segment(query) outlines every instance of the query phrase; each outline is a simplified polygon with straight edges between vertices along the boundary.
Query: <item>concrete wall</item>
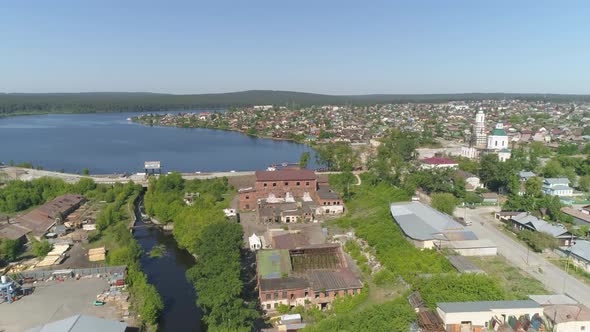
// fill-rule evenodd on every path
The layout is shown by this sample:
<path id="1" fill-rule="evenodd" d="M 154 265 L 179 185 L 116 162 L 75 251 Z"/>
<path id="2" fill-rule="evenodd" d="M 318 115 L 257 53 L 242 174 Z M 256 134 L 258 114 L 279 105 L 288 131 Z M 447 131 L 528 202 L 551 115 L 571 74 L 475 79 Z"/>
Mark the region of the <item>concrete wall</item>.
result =
<path id="1" fill-rule="evenodd" d="M 318 206 L 315 211 L 315 215 L 319 215 L 340 214 L 344 212 L 344 206 L 342 205 L 333 205 L 329 206 Z"/>
<path id="2" fill-rule="evenodd" d="M 495 247 L 490 247 L 488 248 L 475 248 L 455 249 L 452 250 L 456 251 L 459 255 L 464 256 L 493 256 L 497 255 L 497 248 Z"/>

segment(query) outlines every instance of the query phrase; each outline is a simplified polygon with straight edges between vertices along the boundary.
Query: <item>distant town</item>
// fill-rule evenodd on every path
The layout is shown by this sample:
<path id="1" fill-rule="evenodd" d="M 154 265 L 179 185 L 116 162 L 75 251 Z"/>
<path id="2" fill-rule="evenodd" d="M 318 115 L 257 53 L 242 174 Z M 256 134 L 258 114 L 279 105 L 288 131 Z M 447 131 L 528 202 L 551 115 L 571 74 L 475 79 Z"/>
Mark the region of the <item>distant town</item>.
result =
<path id="1" fill-rule="evenodd" d="M 310 144 L 319 167 L 311 167 L 309 150 L 289 162 L 278 161 L 265 168 L 240 172 L 180 173 L 166 169 L 165 161 L 143 161 L 145 171 L 132 174 L 70 174 L 34 169 L 28 164 L 0 166 L 0 249 L 4 276 L 0 285 L 0 313 L 9 313 L 0 325 L 12 331 L 58 324 L 100 324 L 104 331 L 124 331 L 129 327 L 157 330 L 170 308 L 162 298 L 173 297 L 194 303 L 204 312 L 202 319 L 210 329 L 237 331 L 385 331 L 460 332 L 500 331 L 506 332 L 579 331 L 590 329 L 590 147 L 590 103 L 571 102 L 553 103 L 515 99 L 424 103 L 382 104 L 371 106 L 321 105 L 306 107 L 263 105 L 217 111 L 144 114 L 127 119 L 142 125 L 229 130 L 252 136 Z M 182 283 L 185 288 L 195 288 L 196 295 L 166 287 L 170 282 Z M 25 320 L 27 311 L 35 314 L 35 320 Z M 180 252 L 189 256 L 181 263 Z M 73 295 L 56 298 L 61 292 Z"/>

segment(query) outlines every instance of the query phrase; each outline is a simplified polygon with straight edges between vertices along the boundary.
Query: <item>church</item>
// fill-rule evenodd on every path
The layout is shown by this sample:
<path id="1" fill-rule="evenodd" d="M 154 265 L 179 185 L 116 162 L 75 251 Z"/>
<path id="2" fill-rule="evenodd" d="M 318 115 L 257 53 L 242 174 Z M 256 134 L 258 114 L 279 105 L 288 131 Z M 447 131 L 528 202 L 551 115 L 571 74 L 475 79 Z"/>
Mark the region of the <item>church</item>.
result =
<path id="1" fill-rule="evenodd" d="M 462 147 L 461 156 L 471 159 L 477 159 L 483 154 L 493 153 L 498 155 L 498 159 L 501 161 L 505 161 L 511 157 L 511 151 L 509 147 L 509 139 L 502 122 L 497 123 L 494 129 L 486 135 L 485 124 L 485 113 L 481 110 L 477 112 L 475 122 L 473 126 L 471 139 L 470 140 L 469 146 Z"/>

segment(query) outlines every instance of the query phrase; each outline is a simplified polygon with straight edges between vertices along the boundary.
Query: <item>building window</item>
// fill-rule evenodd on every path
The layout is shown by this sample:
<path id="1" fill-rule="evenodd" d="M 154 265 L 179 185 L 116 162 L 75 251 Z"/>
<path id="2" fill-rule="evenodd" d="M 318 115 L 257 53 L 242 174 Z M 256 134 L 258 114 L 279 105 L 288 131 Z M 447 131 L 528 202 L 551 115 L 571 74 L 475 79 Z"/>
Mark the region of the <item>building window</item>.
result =
<path id="1" fill-rule="evenodd" d="M 287 299 L 288 296 L 287 291 L 283 291 L 282 293 L 282 297 L 283 299 Z"/>
<path id="2" fill-rule="evenodd" d="M 273 182 L 272 185 L 274 187 L 276 187 L 276 182 Z"/>
<path id="3" fill-rule="evenodd" d="M 277 309 L 279 304 L 280 303 L 276 303 L 275 301 L 274 306 L 274 308 Z"/>
<path id="4" fill-rule="evenodd" d="M 278 300 L 279 296 L 278 292 L 275 292 L 274 295 L 274 300 Z"/>
<path id="5" fill-rule="evenodd" d="M 269 293 L 267 293 L 265 298 L 267 299 L 265 300 L 271 300 L 271 294 Z"/>
<path id="6" fill-rule="evenodd" d="M 249 200 L 247 199 L 250 199 L 249 195 L 247 195 L 246 194 L 245 199 Z"/>
<path id="7" fill-rule="evenodd" d="M 291 300 L 294 300 L 295 298 L 295 294 L 292 293 L 290 297 Z"/>
<path id="8" fill-rule="evenodd" d="M 249 204 L 246 204 L 245 207 L 246 209 L 250 209 L 250 208 Z"/>
<path id="9" fill-rule="evenodd" d="M 356 293 L 356 289 L 352 289 L 352 294 L 355 295 L 356 295 L 357 291 Z"/>
<path id="10" fill-rule="evenodd" d="M 339 297 L 339 291 L 334 291 L 334 296 L 335 298 Z"/>
<path id="11" fill-rule="evenodd" d="M 498 141 L 495 141 L 495 146 L 498 146 Z"/>
<path id="12" fill-rule="evenodd" d="M 309 186 L 310 184 L 310 182 L 306 182 L 306 186 Z"/>
<path id="13" fill-rule="evenodd" d="M 284 182 L 284 185 L 287 186 L 289 185 L 289 182 Z"/>
<path id="14" fill-rule="evenodd" d="M 267 183 L 263 183 L 263 187 L 267 187 Z"/>
<path id="15" fill-rule="evenodd" d="M 324 292 L 324 297 L 329 297 L 329 292 L 327 291 Z"/>
<path id="16" fill-rule="evenodd" d="M 300 182 L 296 182 L 296 186 L 300 186 Z"/>
<path id="17" fill-rule="evenodd" d="M 309 296 L 309 294 L 308 290 L 305 290 L 305 292 L 304 296 L 307 297 Z"/>
<path id="18" fill-rule="evenodd" d="M 314 297 L 317 299 L 321 298 L 320 297 L 320 292 L 315 292 Z"/>
<path id="19" fill-rule="evenodd" d="M 271 304 L 266 304 L 266 308 L 269 309 L 271 309 Z"/>

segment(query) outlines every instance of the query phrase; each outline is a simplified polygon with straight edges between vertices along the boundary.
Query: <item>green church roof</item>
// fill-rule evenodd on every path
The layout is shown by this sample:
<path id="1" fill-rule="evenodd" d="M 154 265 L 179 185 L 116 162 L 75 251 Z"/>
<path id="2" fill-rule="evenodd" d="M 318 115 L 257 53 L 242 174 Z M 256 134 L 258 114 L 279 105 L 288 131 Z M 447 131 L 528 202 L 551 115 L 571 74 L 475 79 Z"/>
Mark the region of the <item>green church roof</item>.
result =
<path id="1" fill-rule="evenodd" d="M 492 136 L 507 136 L 507 135 L 504 129 L 500 129 L 496 128 L 492 130 L 490 134 Z"/>

